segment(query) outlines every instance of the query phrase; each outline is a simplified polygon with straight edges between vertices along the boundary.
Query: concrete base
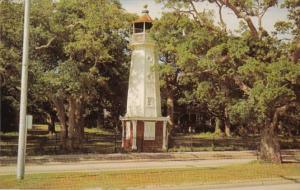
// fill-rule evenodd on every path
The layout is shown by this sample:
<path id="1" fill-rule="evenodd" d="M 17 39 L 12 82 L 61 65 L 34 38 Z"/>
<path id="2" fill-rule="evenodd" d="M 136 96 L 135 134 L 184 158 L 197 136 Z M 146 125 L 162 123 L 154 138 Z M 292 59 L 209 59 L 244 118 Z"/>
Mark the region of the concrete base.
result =
<path id="1" fill-rule="evenodd" d="M 122 134 L 122 146 L 125 151 L 132 152 L 162 152 L 166 150 L 167 144 L 167 132 L 166 125 L 167 119 L 161 120 L 162 119 L 155 120 L 152 118 L 148 120 L 144 118 L 142 118 L 146 120 L 137 120 L 129 118 L 123 118 L 121 119 L 123 124 L 122 129 L 123 129 Z M 144 122 L 150 122 L 148 121 L 155 122 L 155 139 L 149 140 L 144 139 Z M 129 129 L 126 128 L 130 126 L 130 134 L 131 135 L 125 134 L 129 132 Z"/>

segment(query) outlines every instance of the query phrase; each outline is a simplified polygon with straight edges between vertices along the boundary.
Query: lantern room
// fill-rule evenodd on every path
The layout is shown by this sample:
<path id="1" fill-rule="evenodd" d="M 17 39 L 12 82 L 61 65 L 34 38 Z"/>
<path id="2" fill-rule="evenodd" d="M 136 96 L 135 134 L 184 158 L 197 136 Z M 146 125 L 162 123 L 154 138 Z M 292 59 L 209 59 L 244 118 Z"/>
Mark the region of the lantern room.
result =
<path id="1" fill-rule="evenodd" d="M 134 35 L 136 33 L 144 33 L 149 32 L 150 28 L 151 30 L 152 24 L 152 20 L 150 16 L 149 15 L 149 11 L 146 9 L 142 11 L 142 13 L 143 15 L 138 18 L 138 19 L 134 21 L 133 26 L 133 31 Z"/>

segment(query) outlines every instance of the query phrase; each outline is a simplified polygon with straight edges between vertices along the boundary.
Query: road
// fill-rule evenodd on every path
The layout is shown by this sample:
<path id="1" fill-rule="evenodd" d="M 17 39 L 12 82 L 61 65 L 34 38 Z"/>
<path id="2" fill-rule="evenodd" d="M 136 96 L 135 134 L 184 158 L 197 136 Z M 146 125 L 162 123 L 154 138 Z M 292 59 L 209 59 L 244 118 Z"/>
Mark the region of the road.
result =
<path id="1" fill-rule="evenodd" d="M 152 168 L 150 169 L 163 168 L 179 168 L 212 167 L 217 167 L 229 165 L 234 164 L 241 164 L 250 162 L 256 159 L 221 159 L 219 160 L 186 160 L 188 161 L 183 160 L 179 161 L 173 160 L 165 160 L 157 161 L 159 160 L 151 161 L 130 160 L 120 161 L 85 161 L 73 163 L 49 163 L 41 165 L 26 165 L 25 170 L 26 173 L 37 173 L 76 172 L 98 172 L 103 171 L 122 170 L 143 169 L 147 169 Z M 0 166 L 0 175 L 4 175 L 15 174 L 16 170 L 16 166 Z"/>

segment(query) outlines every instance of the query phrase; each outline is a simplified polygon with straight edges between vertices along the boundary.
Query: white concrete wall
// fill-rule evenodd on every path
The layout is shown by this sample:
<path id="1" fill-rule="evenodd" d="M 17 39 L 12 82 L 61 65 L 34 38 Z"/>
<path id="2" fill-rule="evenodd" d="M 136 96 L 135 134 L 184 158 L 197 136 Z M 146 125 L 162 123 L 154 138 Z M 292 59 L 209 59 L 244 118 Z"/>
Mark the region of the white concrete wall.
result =
<path id="1" fill-rule="evenodd" d="M 132 42 L 131 46 L 133 50 L 132 54 L 131 63 L 129 82 L 128 94 L 127 101 L 127 110 L 126 117 L 161 117 L 161 105 L 160 90 L 158 72 L 154 67 L 155 64 L 158 64 L 158 57 L 156 52 L 154 43 L 149 38 L 145 38 L 144 37 L 145 41 L 138 41 L 138 43 Z"/>
<path id="2" fill-rule="evenodd" d="M 127 102 L 127 116 L 143 116 L 144 114 L 144 83 L 143 85 L 144 77 L 144 71 L 145 67 L 144 66 L 144 62 L 145 52 L 143 47 L 136 47 L 132 53 L 129 81 L 128 93 Z"/>

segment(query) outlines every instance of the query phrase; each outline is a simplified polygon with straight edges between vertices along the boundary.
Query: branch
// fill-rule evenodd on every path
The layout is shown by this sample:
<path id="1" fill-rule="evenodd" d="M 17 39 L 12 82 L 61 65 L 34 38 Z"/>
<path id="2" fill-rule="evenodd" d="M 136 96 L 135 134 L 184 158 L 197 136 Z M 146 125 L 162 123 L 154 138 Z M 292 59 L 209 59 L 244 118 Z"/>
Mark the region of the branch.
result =
<path id="1" fill-rule="evenodd" d="M 189 0 L 189 2 L 192 8 L 192 10 L 190 10 L 190 13 L 193 17 L 195 21 L 199 23 L 200 26 L 204 26 L 203 21 L 202 23 L 200 19 L 199 21 L 199 13 L 195 6 L 193 2 L 193 0 Z"/>
<path id="2" fill-rule="evenodd" d="M 223 19 L 222 10 L 222 9 L 224 5 L 222 2 L 218 2 L 217 0 L 215 1 L 218 7 L 219 7 L 219 12 L 218 10 L 220 22 L 222 27 L 225 31 L 226 33 L 227 29 L 226 24 Z"/>
<path id="3" fill-rule="evenodd" d="M 239 86 L 240 90 L 242 90 L 242 91 L 246 93 L 244 94 L 249 94 L 251 89 L 251 88 L 244 83 L 239 77 L 234 77 L 235 84 Z"/>
<path id="4" fill-rule="evenodd" d="M 257 37 L 258 37 L 258 32 L 251 19 L 250 16 L 249 16 L 245 13 L 241 12 L 241 10 L 238 10 L 236 6 L 232 5 L 228 0 L 220 0 L 220 2 L 222 2 L 224 4 L 233 11 L 238 18 L 241 18 L 246 21 L 247 24 L 251 32 L 252 36 Z"/>
<path id="5" fill-rule="evenodd" d="M 262 36 L 263 29 L 262 24 L 262 19 L 269 7 L 267 6 L 265 6 L 262 11 L 263 12 L 259 13 L 258 18 L 258 22 L 259 32 L 260 30 L 259 34 L 259 38 L 263 37 Z"/>
<path id="6" fill-rule="evenodd" d="M 34 48 L 37 50 L 44 49 L 49 47 L 56 37 L 54 37 L 50 39 L 47 44 L 37 47 Z"/>
<path id="7" fill-rule="evenodd" d="M 204 26 L 210 31 L 215 31 L 215 28 L 213 27 L 208 23 L 206 22 L 205 24 L 205 20 L 199 18 L 201 17 L 199 16 L 200 14 L 197 9 L 193 1 L 194 0 L 189 0 L 189 2 L 192 8 L 192 10 L 190 10 L 191 13 L 196 22 L 198 22 L 201 27 L 205 27 Z M 193 11 L 196 15 L 196 16 L 192 13 Z M 203 14 L 204 16 L 206 15 L 204 14 Z"/>
<path id="8" fill-rule="evenodd" d="M 73 24 L 71 24 L 65 27 L 69 29 L 70 27 L 71 29 L 77 26 L 78 25 L 83 25 L 82 22 L 78 21 L 80 22 L 76 22 Z"/>
<path id="9" fill-rule="evenodd" d="M 297 62 L 300 58 L 300 41 L 299 41 L 295 50 L 293 54 L 293 60 L 296 64 Z"/>
<path id="10" fill-rule="evenodd" d="M 0 72 L 0 87 L 1 89 L 4 85 L 5 87 L 6 81 L 5 72 L 4 70 L 1 74 Z"/>
<path id="11" fill-rule="evenodd" d="M 297 103 L 295 102 L 290 102 L 290 103 L 280 107 L 278 107 L 275 109 L 275 113 L 273 115 L 273 121 L 275 124 L 276 125 L 277 125 L 279 117 L 279 116 L 283 116 L 288 110 L 289 109 L 293 107 L 296 107 L 297 105 Z"/>

